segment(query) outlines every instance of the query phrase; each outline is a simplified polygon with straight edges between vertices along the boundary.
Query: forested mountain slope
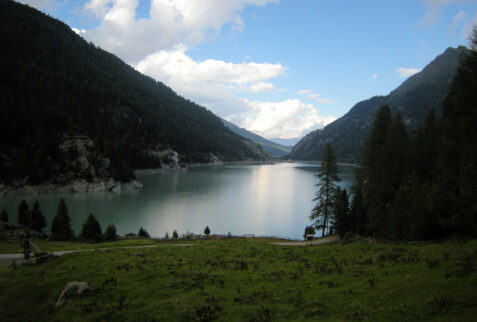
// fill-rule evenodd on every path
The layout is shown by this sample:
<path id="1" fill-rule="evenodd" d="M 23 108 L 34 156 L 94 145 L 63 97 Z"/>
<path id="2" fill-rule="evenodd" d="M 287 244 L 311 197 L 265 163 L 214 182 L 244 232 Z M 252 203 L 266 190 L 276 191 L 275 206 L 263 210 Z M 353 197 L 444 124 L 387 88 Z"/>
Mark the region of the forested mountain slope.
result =
<path id="1" fill-rule="evenodd" d="M 287 155 L 291 150 L 291 148 L 271 141 L 264 138 L 256 134 L 239 127 L 234 124 L 227 121 L 223 120 L 225 126 L 233 132 L 242 136 L 254 142 L 259 145 L 267 152 L 275 156 L 280 157 Z"/>
<path id="2" fill-rule="evenodd" d="M 358 157 L 363 142 L 368 133 L 378 108 L 384 104 L 388 104 L 392 112 L 399 111 L 408 129 L 413 129 L 423 122 L 429 110 L 434 109 L 439 116 L 442 112 L 442 104 L 447 94 L 449 85 L 458 65 L 461 54 L 469 50 L 464 47 L 449 48 L 442 54 L 438 56 L 420 72 L 410 77 L 387 96 L 376 96 L 360 102 L 353 106 L 347 114 L 322 129 L 311 132 L 298 142 L 292 150 L 290 157 L 299 160 L 320 160 L 322 151 L 327 142 L 331 142 L 339 161 L 354 162 Z"/>
<path id="3" fill-rule="evenodd" d="M 89 172 L 86 179 L 91 179 L 91 175 L 111 176 L 118 180 L 127 181 L 133 177 L 133 169 L 160 166 L 159 150 L 171 149 L 180 153 L 183 162 L 207 162 L 217 157 L 222 160 L 236 160 L 265 159 L 269 157 L 260 147 L 228 130 L 219 118 L 205 108 L 185 99 L 163 84 L 141 74 L 115 56 L 97 47 L 78 36 L 65 24 L 25 5 L 6 0 L 0 0 L 0 182 L 10 183 L 18 179 L 33 184 L 48 181 L 66 181 L 86 175 L 79 170 L 96 161 L 101 171 Z M 73 164 L 79 149 L 71 139 L 87 141 L 81 147 L 89 157 L 79 165 Z M 65 148 L 65 142 L 73 147 Z"/>

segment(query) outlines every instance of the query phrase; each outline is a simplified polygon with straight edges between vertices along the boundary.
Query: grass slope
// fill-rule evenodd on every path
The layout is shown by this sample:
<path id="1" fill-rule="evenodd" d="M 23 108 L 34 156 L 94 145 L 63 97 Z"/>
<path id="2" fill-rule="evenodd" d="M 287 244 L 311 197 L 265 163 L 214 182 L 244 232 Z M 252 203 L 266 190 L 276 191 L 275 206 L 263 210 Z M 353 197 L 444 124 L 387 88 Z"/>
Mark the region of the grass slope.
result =
<path id="1" fill-rule="evenodd" d="M 475 267 L 477 260 L 477 240 L 462 242 L 450 241 L 438 244 L 418 243 L 396 244 L 371 243 L 361 240 L 345 245 L 337 244 L 309 247 L 291 247 L 272 245 L 266 241 L 250 239 L 200 241 L 191 247 L 164 247 L 141 249 L 145 257 L 134 255 L 139 250 L 129 249 L 108 250 L 65 255 L 51 262 L 35 267 L 26 267 L 0 273 L 0 321 L 29 320 L 79 320 L 86 321 L 101 320 L 160 321 L 181 320 L 246 320 L 250 321 L 287 320 L 451 320 L 471 321 L 477 316 L 477 274 Z M 88 282 L 96 291 L 93 296 L 70 300 L 57 310 L 54 305 L 65 284 L 74 280 Z"/>

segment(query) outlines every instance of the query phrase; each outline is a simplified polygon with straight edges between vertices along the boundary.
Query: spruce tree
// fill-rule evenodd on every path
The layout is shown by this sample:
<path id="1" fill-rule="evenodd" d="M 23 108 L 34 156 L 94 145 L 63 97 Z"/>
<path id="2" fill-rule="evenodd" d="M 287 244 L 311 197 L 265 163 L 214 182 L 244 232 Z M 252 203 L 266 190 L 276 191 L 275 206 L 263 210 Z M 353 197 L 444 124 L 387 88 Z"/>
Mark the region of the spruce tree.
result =
<path id="1" fill-rule="evenodd" d="M 138 236 L 140 237 L 149 238 L 150 236 L 148 232 L 144 229 L 142 228 L 144 227 L 141 227 L 138 232 Z"/>
<path id="2" fill-rule="evenodd" d="M 3 209 L 1 214 L 0 217 L 0 221 L 7 223 L 9 222 L 9 215 L 5 209 Z"/>
<path id="3" fill-rule="evenodd" d="M 351 230 L 355 234 L 362 235 L 366 234 L 367 219 L 366 218 L 366 211 L 364 207 L 364 203 L 362 190 L 360 186 L 354 186 L 354 193 L 351 205 L 350 214 L 350 222 L 352 223 Z"/>
<path id="4" fill-rule="evenodd" d="M 18 209 L 18 212 L 17 223 L 22 226 L 30 227 L 30 211 L 28 205 L 24 199 L 20 202 Z"/>
<path id="5" fill-rule="evenodd" d="M 35 201 L 33 208 L 31 212 L 31 229 L 40 232 L 42 232 L 45 227 L 47 226 L 45 218 L 42 213 L 40 209 L 39 202 Z"/>
<path id="6" fill-rule="evenodd" d="M 107 227 L 104 233 L 104 239 L 107 241 L 116 241 L 117 239 L 117 234 L 116 227 L 112 224 L 108 226 Z"/>
<path id="7" fill-rule="evenodd" d="M 57 213 L 53 220 L 51 230 L 51 239 L 59 241 L 64 240 L 73 240 L 74 236 L 70 226 L 70 220 L 67 207 L 64 201 L 64 199 L 60 199 L 57 208 Z"/>
<path id="8" fill-rule="evenodd" d="M 338 188 L 335 194 L 334 199 L 333 210 L 334 216 L 334 220 L 333 224 L 335 232 L 342 238 L 346 233 L 351 232 L 353 224 L 351 221 L 349 206 L 349 200 L 348 195 L 346 189 Z"/>
<path id="9" fill-rule="evenodd" d="M 207 225 L 206 228 L 204 229 L 204 233 L 207 237 L 210 235 L 210 231 L 211 232 L 209 227 Z"/>
<path id="10" fill-rule="evenodd" d="M 314 221 L 314 227 L 322 230 L 322 237 L 329 232 L 329 225 L 333 218 L 333 200 L 337 187 L 335 182 L 340 181 L 337 173 L 338 169 L 334 152 L 330 143 L 328 143 L 325 148 L 322 159 L 323 159 L 316 175 L 320 181 L 315 185 L 319 188 L 313 201 L 317 202 L 316 206 L 314 207 L 310 216 L 310 219 Z"/>
<path id="11" fill-rule="evenodd" d="M 86 221 L 83 225 L 80 237 L 86 240 L 89 240 L 100 241 L 102 232 L 100 225 L 96 218 L 95 218 L 93 214 L 89 214 L 89 215 Z"/>

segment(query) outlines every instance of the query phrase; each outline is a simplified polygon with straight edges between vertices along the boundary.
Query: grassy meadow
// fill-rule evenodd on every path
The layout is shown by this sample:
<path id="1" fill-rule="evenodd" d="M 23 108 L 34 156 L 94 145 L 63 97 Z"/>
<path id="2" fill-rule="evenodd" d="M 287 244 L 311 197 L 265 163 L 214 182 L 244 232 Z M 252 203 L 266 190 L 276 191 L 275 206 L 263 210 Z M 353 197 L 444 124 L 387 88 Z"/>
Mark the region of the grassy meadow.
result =
<path id="1" fill-rule="evenodd" d="M 197 240 L 189 247 L 174 247 L 172 243 L 159 243 L 160 247 L 137 249 L 110 249 L 68 254 L 42 265 L 31 267 L 3 268 L 0 273 L 0 321 L 87 321 L 110 320 L 149 321 L 205 321 L 217 319 L 222 321 L 333 320 L 404 320 L 471 321 L 477 318 L 477 240 L 465 241 L 448 241 L 440 243 L 382 243 L 358 239 L 351 242 L 308 247 L 282 246 L 270 244 L 270 240 L 251 239 Z M 66 283 L 72 281 L 85 281 L 96 291 L 90 296 L 68 300 L 63 306 L 56 308 L 55 304 Z M 122 241 L 115 244 L 120 247 L 133 241 Z M 81 244 L 70 244 L 72 248 L 79 249 Z M 156 243 L 148 240 L 137 240 L 143 243 Z M 66 245 L 56 245 L 63 250 Z M 0 249 L 11 249 L 0 245 Z"/>

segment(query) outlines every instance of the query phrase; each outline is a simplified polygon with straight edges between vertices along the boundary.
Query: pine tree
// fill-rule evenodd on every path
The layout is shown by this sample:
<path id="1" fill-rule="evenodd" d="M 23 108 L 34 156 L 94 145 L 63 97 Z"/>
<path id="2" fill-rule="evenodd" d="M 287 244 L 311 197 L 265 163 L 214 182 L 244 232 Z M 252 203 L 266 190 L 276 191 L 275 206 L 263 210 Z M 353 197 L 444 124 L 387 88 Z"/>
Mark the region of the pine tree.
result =
<path id="1" fill-rule="evenodd" d="M 33 208 L 31 212 L 31 229 L 40 232 L 42 232 L 45 227 L 47 226 L 45 218 L 42 213 L 40 209 L 39 202 L 35 201 Z"/>
<path id="2" fill-rule="evenodd" d="M 104 233 L 104 239 L 107 241 L 116 241 L 117 239 L 117 234 L 116 227 L 112 224 L 108 226 L 107 227 Z"/>
<path id="3" fill-rule="evenodd" d="M 102 230 L 100 225 L 96 218 L 95 218 L 93 214 L 89 214 L 89 215 L 86 221 L 83 225 L 80 237 L 86 240 L 89 240 L 100 241 L 102 233 Z"/>
<path id="4" fill-rule="evenodd" d="M 322 230 L 322 237 L 328 234 L 329 224 L 332 220 L 333 212 L 333 200 L 337 187 L 335 183 L 340 180 L 337 174 L 338 169 L 334 152 L 330 143 L 328 143 L 323 154 L 323 159 L 316 175 L 320 181 L 316 186 L 320 188 L 316 193 L 316 197 L 312 200 L 317 202 L 316 206 L 313 209 L 310 219 L 314 221 L 314 227 Z"/>
<path id="5" fill-rule="evenodd" d="M 64 199 L 60 199 L 57 208 L 57 213 L 53 220 L 51 230 L 51 239 L 59 241 L 62 240 L 73 240 L 74 236 L 70 226 L 70 220 L 67 207 L 64 201 Z"/>
<path id="6" fill-rule="evenodd" d="M 30 227 L 30 211 L 28 205 L 24 199 L 23 199 L 19 205 L 18 209 L 18 213 L 17 222 L 19 225 L 24 226 Z"/>
<path id="7" fill-rule="evenodd" d="M 354 193 L 351 205 L 350 214 L 350 220 L 352 223 L 351 231 L 359 235 L 363 235 L 366 234 L 367 221 L 366 216 L 366 211 L 364 207 L 364 202 L 363 197 L 362 190 L 360 186 L 355 186 Z"/>
<path id="8" fill-rule="evenodd" d="M 173 230 L 172 237 L 174 239 L 178 239 L 179 235 L 178 237 L 178 232 L 175 230 Z"/>
<path id="9" fill-rule="evenodd" d="M 144 227 L 141 227 L 138 232 L 138 236 L 140 237 L 149 238 L 150 236 L 148 232 L 144 229 L 142 228 Z"/>
<path id="10" fill-rule="evenodd" d="M 9 215 L 5 209 L 3 209 L 1 214 L 0 217 L 0 221 L 8 223 L 9 221 Z"/>
<path id="11" fill-rule="evenodd" d="M 208 226 L 206 226 L 206 228 L 204 230 L 204 234 L 208 237 L 209 236 L 211 231 L 210 230 Z"/>
<path id="12" fill-rule="evenodd" d="M 349 200 L 348 195 L 346 189 L 338 188 L 335 194 L 333 207 L 334 219 L 333 224 L 335 232 L 342 238 L 346 233 L 351 232 L 353 224 L 351 221 L 349 206 Z"/>

